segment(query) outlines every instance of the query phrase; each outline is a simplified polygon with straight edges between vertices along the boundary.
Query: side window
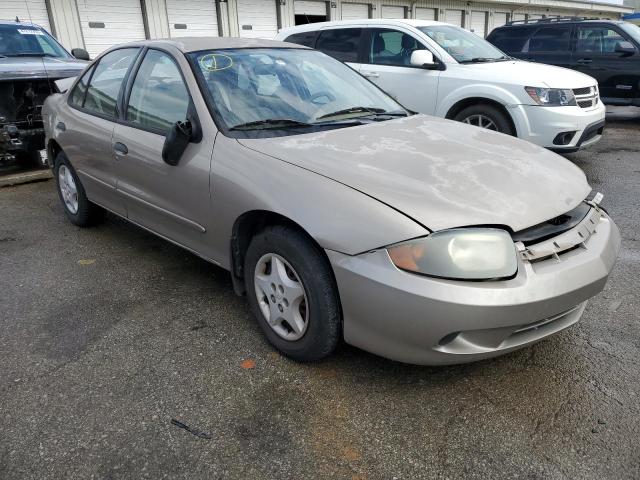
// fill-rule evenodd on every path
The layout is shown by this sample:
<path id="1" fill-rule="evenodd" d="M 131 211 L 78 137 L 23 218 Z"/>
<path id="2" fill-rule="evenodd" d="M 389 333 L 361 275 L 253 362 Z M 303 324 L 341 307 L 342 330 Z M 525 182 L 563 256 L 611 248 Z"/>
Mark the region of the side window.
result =
<path id="1" fill-rule="evenodd" d="M 525 47 L 522 51 L 535 52 L 568 52 L 570 39 L 571 30 L 569 26 L 560 26 L 555 26 L 545 27 L 538 29 L 528 43 L 528 51 Z"/>
<path id="2" fill-rule="evenodd" d="M 284 40 L 286 42 L 293 43 L 309 47 L 314 48 L 316 40 L 317 35 L 318 31 L 312 31 L 310 32 L 304 32 L 291 35 Z"/>
<path id="3" fill-rule="evenodd" d="M 146 53 L 134 80 L 128 102 L 126 113 L 126 120 L 142 127 L 165 132 L 176 122 L 185 120 L 189 103 L 188 91 L 177 65 L 169 55 L 163 52 L 151 49 Z"/>
<path id="4" fill-rule="evenodd" d="M 99 62 L 92 77 L 86 94 L 86 98 L 84 102 L 84 108 L 94 112 L 112 117 L 116 117 L 116 109 L 117 99 L 126 73 L 139 51 L 139 48 L 127 48 L 113 51 L 103 57 Z"/>
<path id="5" fill-rule="evenodd" d="M 70 95 L 70 103 L 77 107 L 82 107 L 84 103 L 86 91 L 87 91 L 87 84 L 89 80 L 94 69 L 94 66 L 91 66 L 82 76 L 74 88 Z"/>
<path id="6" fill-rule="evenodd" d="M 368 63 L 381 65 L 410 66 L 411 55 L 415 50 L 427 48 L 419 42 L 412 36 L 396 30 L 386 29 L 371 29 L 371 38 L 368 55 Z"/>
<path id="7" fill-rule="evenodd" d="M 321 31 L 316 46 L 317 49 L 343 62 L 357 62 L 360 43 L 361 32 L 361 28 L 346 28 L 342 29 L 333 29 Z"/>
<path id="8" fill-rule="evenodd" d="M 616 31 L 610 28 L 603 26 L 579 26 L 578 29 L 576 45 L 576 52 L 587 53 L 615 53 L 616 44 L 627 40 Z"/>
<path id="9" fill-rule="evenodd" d="M 525 45 L 528 47 L 528 41 L 530 36 L 533 32 L 533 29 L 529 27 L 505 27 L 496 30 L 490 34 L 488 41 L 504 52 L 507 53 L 519 53 L 524 51 Z"/>

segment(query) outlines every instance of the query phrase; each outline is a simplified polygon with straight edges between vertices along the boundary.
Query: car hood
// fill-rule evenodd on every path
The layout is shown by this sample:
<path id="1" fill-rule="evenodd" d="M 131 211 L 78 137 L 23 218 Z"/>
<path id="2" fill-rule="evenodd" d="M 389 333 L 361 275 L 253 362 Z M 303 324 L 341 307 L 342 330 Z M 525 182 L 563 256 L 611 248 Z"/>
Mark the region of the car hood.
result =
<path id="1" fill-rule="evenodd" d="M 588 87 L 596 85 L 597 81 L 593 78 L 587 75 L 570 69 L 538 63 L 529 62 L 517 60 L 512 61 L 494 62 L 470 64 L 466 64 L 462 66 L 474 69 L 475 72 L 483 72 L 502 83 L 507 83 L 525 86 L 556 88 L 568 88 L 572 89 Z"/>
<path id="2" fill-rule="evenodd" d="M 56 79 L 77 76 L 86 66 L 88 62 L 70 58 L 32 57 L 8 57 L 4 58 L 0 57 L 0 81 L 7 80 L 42 78 L 51 78 Z"/>
<path id="3" fill-rule="evenodd" d="M 591 190 L 582 171 L 563 157 L 532 144 L 513 137 L 451 121 L 424 115 L 417 115 L 400 119 L 329 131 L 275 138 L 237 140 L 244 146 L 312 171 L 358 190 L 398 210 L 431 230 L 474 225 L 505 225 L 516 231 L 538 224 L 571 210 L 584 200 Z"/>

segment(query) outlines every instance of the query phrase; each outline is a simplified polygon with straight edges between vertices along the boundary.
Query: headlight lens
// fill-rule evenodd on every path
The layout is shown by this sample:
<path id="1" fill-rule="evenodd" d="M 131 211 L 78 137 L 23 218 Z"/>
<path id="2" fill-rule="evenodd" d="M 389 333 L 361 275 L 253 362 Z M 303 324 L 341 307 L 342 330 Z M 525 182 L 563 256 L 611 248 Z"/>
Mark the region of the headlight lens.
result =
<path id="1" fill-rule="evenodd" d="M 508 232 L 500 229 L 484 228 L 460 228 L 441 231 L 422 238 L 395 245 L 387 249 L 392 262 L 400 269 L 436 277 L 452 279 L 477 280 L 499 279 L 513 276 L 517 270 L 517 255 L 515 245 Z"/>
<path id="2" fill-rule="evenodd" d="M 547 88 L 525 87 L 526 91 L 533 100 L 538 104 L 544 106 L 575 106 L 576 104 L 575 98 L 571 89 L 557 89 Z"/>

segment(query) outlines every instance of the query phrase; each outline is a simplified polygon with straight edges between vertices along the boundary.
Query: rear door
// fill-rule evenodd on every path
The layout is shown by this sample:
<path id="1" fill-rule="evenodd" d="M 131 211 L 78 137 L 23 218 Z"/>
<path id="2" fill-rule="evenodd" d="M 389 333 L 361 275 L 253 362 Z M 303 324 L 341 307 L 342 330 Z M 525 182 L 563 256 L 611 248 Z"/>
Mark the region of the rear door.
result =
<path id="1" fill-rule="evenodd" d="M 570 68 L 572 63 L 571 44 L 571 36 L 572 26 L 569 24 L 555 24 L 538 28 L 523 46 L 522 51 L 523 58 L 530 61 Z"/>
<path id="2" fill-rule="evenodd" d="M 140 48 L 125 48 L 112 51 L 100 59 L 99 63 L 89 69 L 69 94 L 69 115 L 56 128 L 62 130 L 60 141 L 67 155 L 80 178 L 89 199 L 121 215 L 126 215 L 124 204 L 116 193 L 117 179 L 115 169 L 115 162 L 111 146 L 113 132 L 118 112 L 118 99 L 128 72 L 139 53 Z"/>
<path id="3" fill-rule="evenodd" d="M 389 28 L 366 28 L 365 33 L 365 44 L 366 48 L 360 73 L 375 83 L 383 90 L 407 108 L 423 113 L 431 114 L 435 112 L 440 71 L 410 66 L 411 53 L 416 50 L 429 50 L 424 44 L 408 32 Z"/>
<path id="4" fill-rule="evenodd" d="M 200 251 L 206 251 L 205 236 L 209 204 L 209 172 L 214 139 L 209 134 L 198 143 L 190 143 L 177 165 L 169 165 L 162 160 L 162 151 L 167 133 L 175 122 L 192 118 L 193 106 L 189 92 L 177 62 L 169 53 L 154 49 L 148 49 L 132 74 L 125 95 L 125 105 L 123 114 L 113 133 L 112 147 L 116 156 L 117 190 L 122 196 L 126 205 L 129 219 L 155 232 L 184 246 Z"/>
<path id="5" fill-rule="evenodd" d="M 639 54 L 637 50 L 633 55 L 615 52 L 617 44 L 631 41 L 616 25 L 608 24 L 585 23 L 576 26 L 575 41 L 573 55 L 573 68 L 593 77 L 598 81 L 601 97 L 616 99 L 620 102 L 631 101 L 632 98 L 640 96 L 638 83 L 640 82 L 638 71 L 640 69 Z"/>

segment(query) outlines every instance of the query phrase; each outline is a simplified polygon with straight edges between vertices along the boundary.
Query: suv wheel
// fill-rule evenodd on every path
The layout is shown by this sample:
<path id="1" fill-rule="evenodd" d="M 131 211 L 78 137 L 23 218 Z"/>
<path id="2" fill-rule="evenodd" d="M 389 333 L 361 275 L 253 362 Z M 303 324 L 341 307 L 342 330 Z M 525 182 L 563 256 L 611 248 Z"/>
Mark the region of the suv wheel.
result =
<path id="1" fill-rule="evenodd" d="M 455 115 L 454 120 L 464 123 L 487 129 L 510 135 L 515 135 L 513 128 L 507 116 L 497 108 L 491 105 L 485 104 L 477 104 L 465 108 Z"/>
<path id="2" fill-rule="evenodd" d="M 338 344 L 341 333 L 341 312 L 337 290 L 329 263 L 318 248 L 301 232 L 285 226 L 273 226 L 267 228 L 252 239 L 245 257 L 244 277 L 250 307 L 261 328 L 271 344 L 286 356 L 299 361 L 316 361 L 332 353 Z"/>

